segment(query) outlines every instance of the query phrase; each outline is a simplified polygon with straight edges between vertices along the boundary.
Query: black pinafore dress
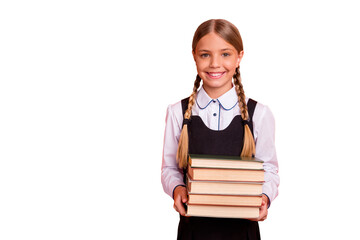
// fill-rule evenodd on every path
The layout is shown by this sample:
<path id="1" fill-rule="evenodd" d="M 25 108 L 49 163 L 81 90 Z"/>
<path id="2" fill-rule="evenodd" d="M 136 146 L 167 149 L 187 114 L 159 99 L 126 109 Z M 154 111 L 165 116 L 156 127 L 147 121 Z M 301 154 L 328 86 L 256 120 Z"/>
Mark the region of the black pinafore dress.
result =
<path id="1" fill-rule="evenodd" d="M 180 215 L 180 220 L 178 228 L 178 240 L 253 240 L 260 240 L 260 235 L 258 222 L 243 219 L 223 218 L 197 217 L 184 217 Z M 228 127 L 223 130 L 219 131 L 212 130 L 207 127 L 199 116 L 192 116 L 188 124 L 189 144 L 189 154 L 199 154 L 239 156 L 242 150 L 244 131 L 243 121 L 240 115 L 236 115 Z M 252 132 L 253 131 L 252 122 L 252 118 L 257 102 L 251 99 L 247 103 L 250 120 L 248 124 Z M 184 114 L 187 108 L 189 99 L 182 99 L 182 109 Z M 187 179 L 185 175 L 184 182 Z"/>

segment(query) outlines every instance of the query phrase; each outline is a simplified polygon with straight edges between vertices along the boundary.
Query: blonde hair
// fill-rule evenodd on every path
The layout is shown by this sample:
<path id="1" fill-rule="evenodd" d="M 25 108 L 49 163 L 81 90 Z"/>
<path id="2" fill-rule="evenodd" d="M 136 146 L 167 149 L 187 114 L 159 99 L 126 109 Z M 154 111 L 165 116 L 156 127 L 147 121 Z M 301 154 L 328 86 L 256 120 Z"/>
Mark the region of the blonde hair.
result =
<path id="1" fill-rule="evenodd" d="M 237 28 L 231 23 L 222 19 L 211 19 L 201 24 L 197 29 L 194 35 L 192 45 L 192 49 L 194 53 L 199 41 L 202 37 L 211 32 L 215 32 L 217 34 L 234 47 L 239 54 L 243 49 L 243 45 L 241 36 Z M 201 82 L 201 79 L 198 74 L 194 83 L 193 91 L 189 98 L 189 102 L 184 115 L 184 122 L 179 141 L 176 158 L 180 168 L 184 168 L 187 167 L 189 142 L 188 135 L 188 129 L 187 124 L 191 117 L 192 109 L 193 105 L 195 104 L 196 94 Z M 240 112 L 243 121 L 249 121 L 249 117 L 244 90 L 241 81 L 239 66 L 233 76 L 235 88 L 237 93 Z M 249 127 L 245 122 L 244 127 L 244 136 L 242 150 L 240 156 L 244 157 L 245 156 L 250 157 L 255 155 L 255 144 L 253 136 Z"/>

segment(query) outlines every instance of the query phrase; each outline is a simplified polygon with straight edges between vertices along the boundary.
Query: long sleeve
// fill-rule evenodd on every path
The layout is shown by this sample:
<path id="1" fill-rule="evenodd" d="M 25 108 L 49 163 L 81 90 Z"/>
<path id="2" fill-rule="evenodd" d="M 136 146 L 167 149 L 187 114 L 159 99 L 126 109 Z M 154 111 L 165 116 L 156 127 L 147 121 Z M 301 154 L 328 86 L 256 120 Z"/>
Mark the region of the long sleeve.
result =
<path id="1" fill-rule="evenodd" d="M 256 147 L 256 157 L 264 161 L 265 179 L 263 186 L 263 193 L 269 197 L 270 203 L 274 200 L 278 194 L 278 188 L 280 180 L 278 173 L 278 164 L 275 146 L 275 121 L 273 115 L 268 107 L 258 102 L 255 109 L 253 117 L 253 128 Z M 183 120 L 181 102 L 169 106 L 167 110 L 162 163 L 161 179 L 164 190 L 169 196 L 173 197 L 173 191 L 176 186 L 180 185 L 184 185 L 183 178 L 183 174 L 182 170 L 178 168 L 176 161 L 176 154 Z M 240 110 L 237 103 L 238 99 L 235 89 L 233 88 L 217 99 L 211 99 L 206 93 L 202 87 L 198 92 L 196 102 L 192 109 L 192 114 L 199 116 L 207 127 L 213 130 L 223 130 L 229 125 L 235 116 L 240 114 Z"/>
<path id="2" fill-rule="evenodd" d="M 265 178 L 265 182 L 263 185 L 263 192 L 269 197 L 270 203 L 274 200 L 278 194 L 278 188 L 280 181 L 278 173 L 278 163 L 276 154 L 275 143 L 275 121 L 273 115 L 268 107 L 258 104 L 254 113 L 254 134 L 256 146 L 256 157 L 264 161 Z"/>
<path id="3" fill-rule="evenodd" d="M 178 169 L 178 165 L 176 162 L 176 155 L 181 129 L 183 119 L 182 115 L 181 104 L 180 102 L 177 103 L 169 106 L 167 110 L 166 120 L 166 124 L 164 137 L 163 154 L 162 158 L 161 179 L 164 191 L 171 197 L 173 197 L 173 191 L 176 186 L 181 185 L 185 185 L 183 180 L 184 176 L 182 169 Z"/>

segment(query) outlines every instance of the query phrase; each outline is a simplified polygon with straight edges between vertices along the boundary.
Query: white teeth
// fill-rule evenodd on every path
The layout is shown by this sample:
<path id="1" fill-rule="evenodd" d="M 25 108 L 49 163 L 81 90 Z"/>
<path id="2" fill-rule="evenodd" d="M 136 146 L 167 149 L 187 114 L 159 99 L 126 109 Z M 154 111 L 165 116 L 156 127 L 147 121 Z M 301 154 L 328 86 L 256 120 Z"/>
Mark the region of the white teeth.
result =
<path id="1" fill-rule="evenodd" d="M 221 73 L 208 73 L 212 76 L 217 77 L 223 74 Z"/>

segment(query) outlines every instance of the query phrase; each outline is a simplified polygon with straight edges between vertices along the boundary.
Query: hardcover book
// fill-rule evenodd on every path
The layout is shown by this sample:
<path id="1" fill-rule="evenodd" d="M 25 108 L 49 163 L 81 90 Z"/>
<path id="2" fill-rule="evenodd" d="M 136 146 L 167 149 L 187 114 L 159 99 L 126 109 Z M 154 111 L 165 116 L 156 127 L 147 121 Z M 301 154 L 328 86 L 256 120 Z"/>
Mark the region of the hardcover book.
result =
<path id="1" fill-rule="evenodd" d="M 232 156 L 205 155 L 195 154 L 191 154 L 189 158 L 189 162 L 190 166 L 194 167 L 215 168 L 234 168 L 255 169 L 263 169 L 263 161 L 257 158 L 246 157 Z"/>

